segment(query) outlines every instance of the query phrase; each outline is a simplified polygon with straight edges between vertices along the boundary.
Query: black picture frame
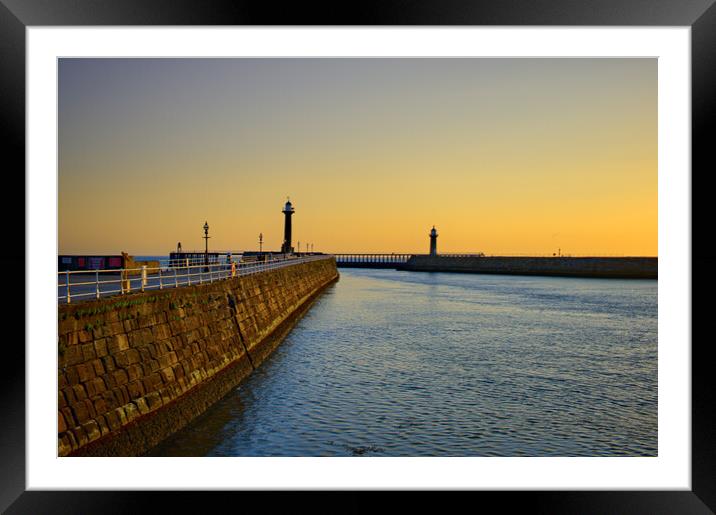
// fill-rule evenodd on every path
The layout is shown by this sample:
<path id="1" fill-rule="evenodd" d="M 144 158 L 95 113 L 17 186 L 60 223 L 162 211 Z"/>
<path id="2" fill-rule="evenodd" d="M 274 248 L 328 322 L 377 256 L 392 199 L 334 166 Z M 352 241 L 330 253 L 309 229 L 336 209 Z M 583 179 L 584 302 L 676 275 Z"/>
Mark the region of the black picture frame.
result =
<path id="1" fill-rule="evenodd" d="M 0 104 L 4 179 L 17 181 L 13 191 L 24 191 L 25 143 L 25 28 L 30 26 L 135 25 L 465 25 L 691 26 L 692 120 L 692 276 L 698 279 L 692 282 L 692 339 L 691 343 L 692 369 L 692 491 L 470 492 L 469 504 L 498 502 L 504 510 L 519 507 L 540 513 L 716 513 L 716 426 L 713 415 L 716 404 L 709 351 L 710 339 L 704 336 L 709 305 L 704 300 L 713 287 L 714 254 L 705 238 L 696 238 L 710 226 L 703 196 L 708 194 L 707 182 L 712 161 L 709 137 L 716 119 L 716 7 L 713 0 L 513 0 L 473 1 L 441 0 L 419 1 L 383 0 L 328 4 L 299 2 L 278 6 L 270 2 L 163 0 L 0 0 Z M 4 367 L 1 376 L 0 471 L 0 509 L 12 514 L 31 513 L 116 513 L 149 511 L 152 501 L 159 501 L 163 512 L 187 512 L 224 502 L 237 507 L 256 499 L 259 494 L 242 492 L 139 492 L 25 491 L 25 384 L 25 351 L 18 339 L 9 339 L 3 347 Z M 310 507 L 312 511 L 358 512 L 371 510 L 384 501 L 377 492 L 351 492 L 329 496 L 272 494 L 271 503 L 287 502 L 296 507 Z M 17 243 L 11 251 L 0 254 L 0 264 L 7 270 L 22 270 L 27 275 L 24 252 Z M 16 221 L 22 207 L 8 201 L 1 203 L 5 220 Z M 23 291 L 19 273 L 4 274 L 4 284 L 14 292 Z M 422 492 L 412 492 L 409 503 L 425 507 L 428 500 Z M 9 297 L 17 306 L 26 306 L 16 297 Z M 260 496 L 257 502 L 266 503 L 266 496 Z"/>

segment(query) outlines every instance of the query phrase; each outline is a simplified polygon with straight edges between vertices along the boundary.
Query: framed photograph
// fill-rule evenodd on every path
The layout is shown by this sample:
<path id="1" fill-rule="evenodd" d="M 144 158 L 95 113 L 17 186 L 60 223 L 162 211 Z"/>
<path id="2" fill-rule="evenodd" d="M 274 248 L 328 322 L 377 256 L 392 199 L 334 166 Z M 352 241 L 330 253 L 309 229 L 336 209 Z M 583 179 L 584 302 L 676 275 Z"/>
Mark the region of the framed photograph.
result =
<path id="1" fill-rule="evenodd" d="M 3 148 L 23 168 L 26 205 L 25 348 L 7 348 L 6 421 L 2 430 L 4 474 L 0 506 L 8 513 L 135 512 L 141 494 L 166 500 L 179 491 L 231 498 L 251 490 L 352 490 L 341 502 L 354 512 L 367 508 L 374 490 L 467 491 L 502 503 L 550 513 L 710 513 L 716 510 L 716 452 L 708 340 L 698 334 L 704 317 L 712 255 L 696 236 L 709 219 L 697 197 L 705 194 L 716 87 L 716 8 L 711 0 L 654 3 L 603 1 L 580 5 L 570 1 L 362 4 L 349 17 L 313 7 L 277 12 L 242 4 L 52 2 L 0 0 Z M 169 501 L 187 510 L 184 494 Z"/>

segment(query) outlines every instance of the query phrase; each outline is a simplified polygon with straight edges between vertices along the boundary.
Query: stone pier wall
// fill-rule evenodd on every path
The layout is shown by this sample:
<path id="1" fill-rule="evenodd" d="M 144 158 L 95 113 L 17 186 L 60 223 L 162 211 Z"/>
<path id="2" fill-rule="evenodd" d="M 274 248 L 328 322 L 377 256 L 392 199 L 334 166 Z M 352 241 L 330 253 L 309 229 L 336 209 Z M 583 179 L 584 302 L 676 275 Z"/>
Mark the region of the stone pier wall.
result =
<path id="1" fill-rule="evenodd" d="M 171 434 L 183 427 L 231 390 L 271 353 L 323 289 L 338 278 L 335 260 L 329 258 L 251 275 L 205 284 L 120 296 L 77 304 L 59 305 L 58 313 L 58 456 L 134 456 L 143 454 Z"/>
<path id="2" fill-rule="evenodd" d="M 462 257 L 414 255 L 405 264 L 397 268 L 404 270 L 419 271 L 454 272 L 526 275 L 539 275 L 608 278 L 658 278 L 658 257 L 487 257 Z"/>

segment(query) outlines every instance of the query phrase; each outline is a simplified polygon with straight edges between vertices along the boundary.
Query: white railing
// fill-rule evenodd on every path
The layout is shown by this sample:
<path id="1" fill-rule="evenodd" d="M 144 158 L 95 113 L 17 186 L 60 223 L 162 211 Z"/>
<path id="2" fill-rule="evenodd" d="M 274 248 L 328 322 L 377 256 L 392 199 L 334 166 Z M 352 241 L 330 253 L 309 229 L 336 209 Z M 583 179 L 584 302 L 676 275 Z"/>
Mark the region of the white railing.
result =
<path id="1" fill-rule="evenodd" d="M 264 261 L 198 264 L 180 263 L 162 264 L 158 267 L 143 267 L 130 269 L 68 271 L 58 272 L 58 301 L 68 303 L 78 299 L 97 298 L 107 296 L 156 289 L 160 290 L 182 286 L 209 283 L 233 277 L 253 274 L 284 267 L 334 257 L 329 255 L 278 258 Z"/>

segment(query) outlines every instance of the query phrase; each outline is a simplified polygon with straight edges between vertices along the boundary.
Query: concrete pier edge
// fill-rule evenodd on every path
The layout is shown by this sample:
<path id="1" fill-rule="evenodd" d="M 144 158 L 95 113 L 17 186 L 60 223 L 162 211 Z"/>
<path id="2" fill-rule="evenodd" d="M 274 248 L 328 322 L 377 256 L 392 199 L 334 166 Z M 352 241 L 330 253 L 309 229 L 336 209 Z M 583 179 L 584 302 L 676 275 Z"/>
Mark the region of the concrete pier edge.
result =
<path id="1" fill-rule="evenodd" d="M 414 255 L 405 263 L 396 267 L 399 270 L 419 272 L 440 272 L 507 275 L 573 277 L 628 279 L 658 279 L 658 258 L 654 257 L 501 257 L 494 256 L 464 257 Z"/>

